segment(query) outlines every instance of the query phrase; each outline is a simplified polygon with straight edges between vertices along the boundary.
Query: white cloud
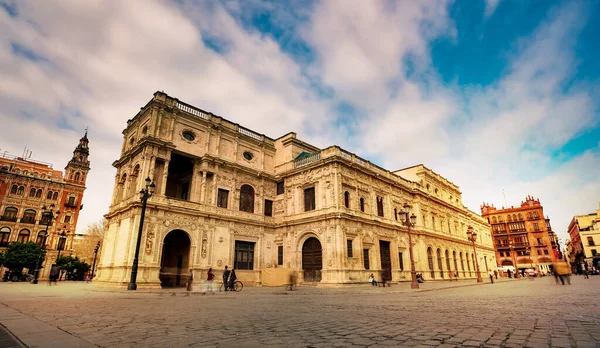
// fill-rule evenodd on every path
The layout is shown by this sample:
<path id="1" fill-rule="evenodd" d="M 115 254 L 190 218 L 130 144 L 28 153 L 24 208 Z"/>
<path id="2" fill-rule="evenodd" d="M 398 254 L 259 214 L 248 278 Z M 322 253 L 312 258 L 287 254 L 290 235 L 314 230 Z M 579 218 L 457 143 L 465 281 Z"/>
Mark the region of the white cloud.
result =
<path id="1" fill-rule="evenodd" d="M 484 17 L 487 18 L 493 15 L 493 14 L 496 10 L 498 5 L 499 5 L 500 0 L 485 0 L 485 6 Z"/>

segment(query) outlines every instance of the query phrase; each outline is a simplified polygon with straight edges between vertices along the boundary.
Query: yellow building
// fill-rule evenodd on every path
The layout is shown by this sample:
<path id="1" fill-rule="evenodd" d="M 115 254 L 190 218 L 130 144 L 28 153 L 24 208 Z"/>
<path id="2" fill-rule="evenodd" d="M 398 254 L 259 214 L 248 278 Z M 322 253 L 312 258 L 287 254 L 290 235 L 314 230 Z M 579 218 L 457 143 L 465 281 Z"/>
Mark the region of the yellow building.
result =
<path id="1" fill-rule="evenodd" d="M 569 234 L 571 241 L 571 255 L 573 266 L 576 266 L 578 271 L 582 271 L 582 265 L 591 266 L 598 268 L 600 259 L 600 208 L 593 214 L 574 216 L 569 225 Z"/>
<path id="2" fill-rule="evenodd" d="M 196 279 L 204 279 L 209 266 L 219 272 L 227 265 L 236 269 L 237 277 L 246 284 L 263 284 L 263 271 L 278 268 L 293 271 L 298 282 L 329 284 L 366 282 L 372 272 L 379 280 L 410 281 L 409 235 L 400 213 L 406 202 L 418 219 L 412 231 L 416 270 L 427 279 L 447 279 L 457 271 L 460 278 L 476 278 L 476 260 L 483 272 L 495 268 L 496 262 L 489 225 L 485 219 L 463 206 L 459 187 L 422 165 L 391 172 L 336 146 L 321 149 L 300 140 L 292 133 L 273 139 L 180 101 L 158 91 L 151 100 L 127 123 L 121 156 L 114 164 L 117 170 L 112 202 L 107 215 L 107 225 L 97 279 L 100 284 L 123 286 L 129 283 L 142 207 L 138 194 L 148 176 L 156 185 L 156 193 L 148 200 L 140 253 L 140 267 L 137 280 L 139 287 L 183 286 L 190 268 Z M 477 259 L 466 232 L 469 225 L 479 234 L 475 243 Z"/>

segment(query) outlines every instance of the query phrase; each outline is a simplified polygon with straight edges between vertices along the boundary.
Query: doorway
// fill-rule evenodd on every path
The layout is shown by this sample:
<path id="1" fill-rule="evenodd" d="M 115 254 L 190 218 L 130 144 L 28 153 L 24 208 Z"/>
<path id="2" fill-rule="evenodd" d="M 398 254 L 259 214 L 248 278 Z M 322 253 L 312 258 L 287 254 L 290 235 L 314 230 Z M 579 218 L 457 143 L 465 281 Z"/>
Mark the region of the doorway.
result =
<path id="1" fill-rule="evenodd" d="M 383 282 L 390 281 L 392 280 L 391 265 L 390 242 L 384 241 L 379 241 L 380 251 L 381 263 L 382 273 L 381 277 Z"/>
<path id="2" fill-rule="evenodd" d="M 322 250 L 320 242 L 317 238 L 311 237 L 304 242 L 302 249 L 302 266 L 304 273 L 304 282 L 321 282 L 322 258 Z"/>
<path id="3" fill-rule="evenodd" d="M 161 266 L 159 277 L 162 287 L 181 287 L 186 285 L 188 277 L 190 246 L 190 240 L 186 232 L 179 230 L 175 230 L 168 233 L 164 240 L 162 253 Z"/>

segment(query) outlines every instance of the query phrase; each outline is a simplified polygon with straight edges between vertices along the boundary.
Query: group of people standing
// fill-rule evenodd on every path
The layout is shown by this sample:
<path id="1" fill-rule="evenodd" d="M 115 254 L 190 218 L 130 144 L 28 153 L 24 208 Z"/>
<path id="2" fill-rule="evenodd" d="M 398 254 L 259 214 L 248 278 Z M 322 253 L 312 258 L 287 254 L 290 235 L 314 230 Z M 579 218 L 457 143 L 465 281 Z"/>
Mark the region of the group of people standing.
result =
<path id="1" fill-rule="evenodd" d="M 225 268 L 222 277 L 225 291 L 233 290 L 234 284 L 237 279 L 237 277 L 234 269 L 229 270 L 227 265 Z M 215 291 L 213 286 L 215 275 L 212 269 L 213 268 L 209 268 L 206 280 L 204 284 L 203 294 L 210 292 L 214 295 Z M 191 268 L 190 271 L 187 290 L 192 292 L 193 275 L 193 271 Z"/>

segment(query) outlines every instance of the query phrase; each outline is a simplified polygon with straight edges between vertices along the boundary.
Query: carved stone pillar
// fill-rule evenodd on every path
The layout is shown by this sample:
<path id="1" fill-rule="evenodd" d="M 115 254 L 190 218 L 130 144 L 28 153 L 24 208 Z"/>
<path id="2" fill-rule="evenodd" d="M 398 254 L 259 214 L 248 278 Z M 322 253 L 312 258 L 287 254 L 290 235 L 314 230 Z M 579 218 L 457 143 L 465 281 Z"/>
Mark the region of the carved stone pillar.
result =
<path id="1" fill-rule="evenodd" d="M 201 194 L 198 185 L 199 178 L 199 174 L 202 173 L 201 170 L 201 162 L 199 159 L 195 159 L 197 160 L 194 160 L 193 167 L 191 184 L 190 193 L 191 191 L 190 200 L 194 202 L 198 202 L 200 198 Z"/>
<path id="2" fill-rule="evenodd" d="M 202 171 L 202 175 L 200 191 L 200 202 L 205 203 L 206 203 L 206 198 L 205 200 L 206 194 L 206 177 L 207 173 L 206 171 Z"/>
<path id="3" fill-rule="evenodd" d="M 165 196 L 167 183 L 168 174 L 169 164 L 170 160 L 165 160 L 164 163 L 165 163 L 164 166 L 163 177 L 160 189 L 160 191 L 159 191 L 162 196 Z"/>

